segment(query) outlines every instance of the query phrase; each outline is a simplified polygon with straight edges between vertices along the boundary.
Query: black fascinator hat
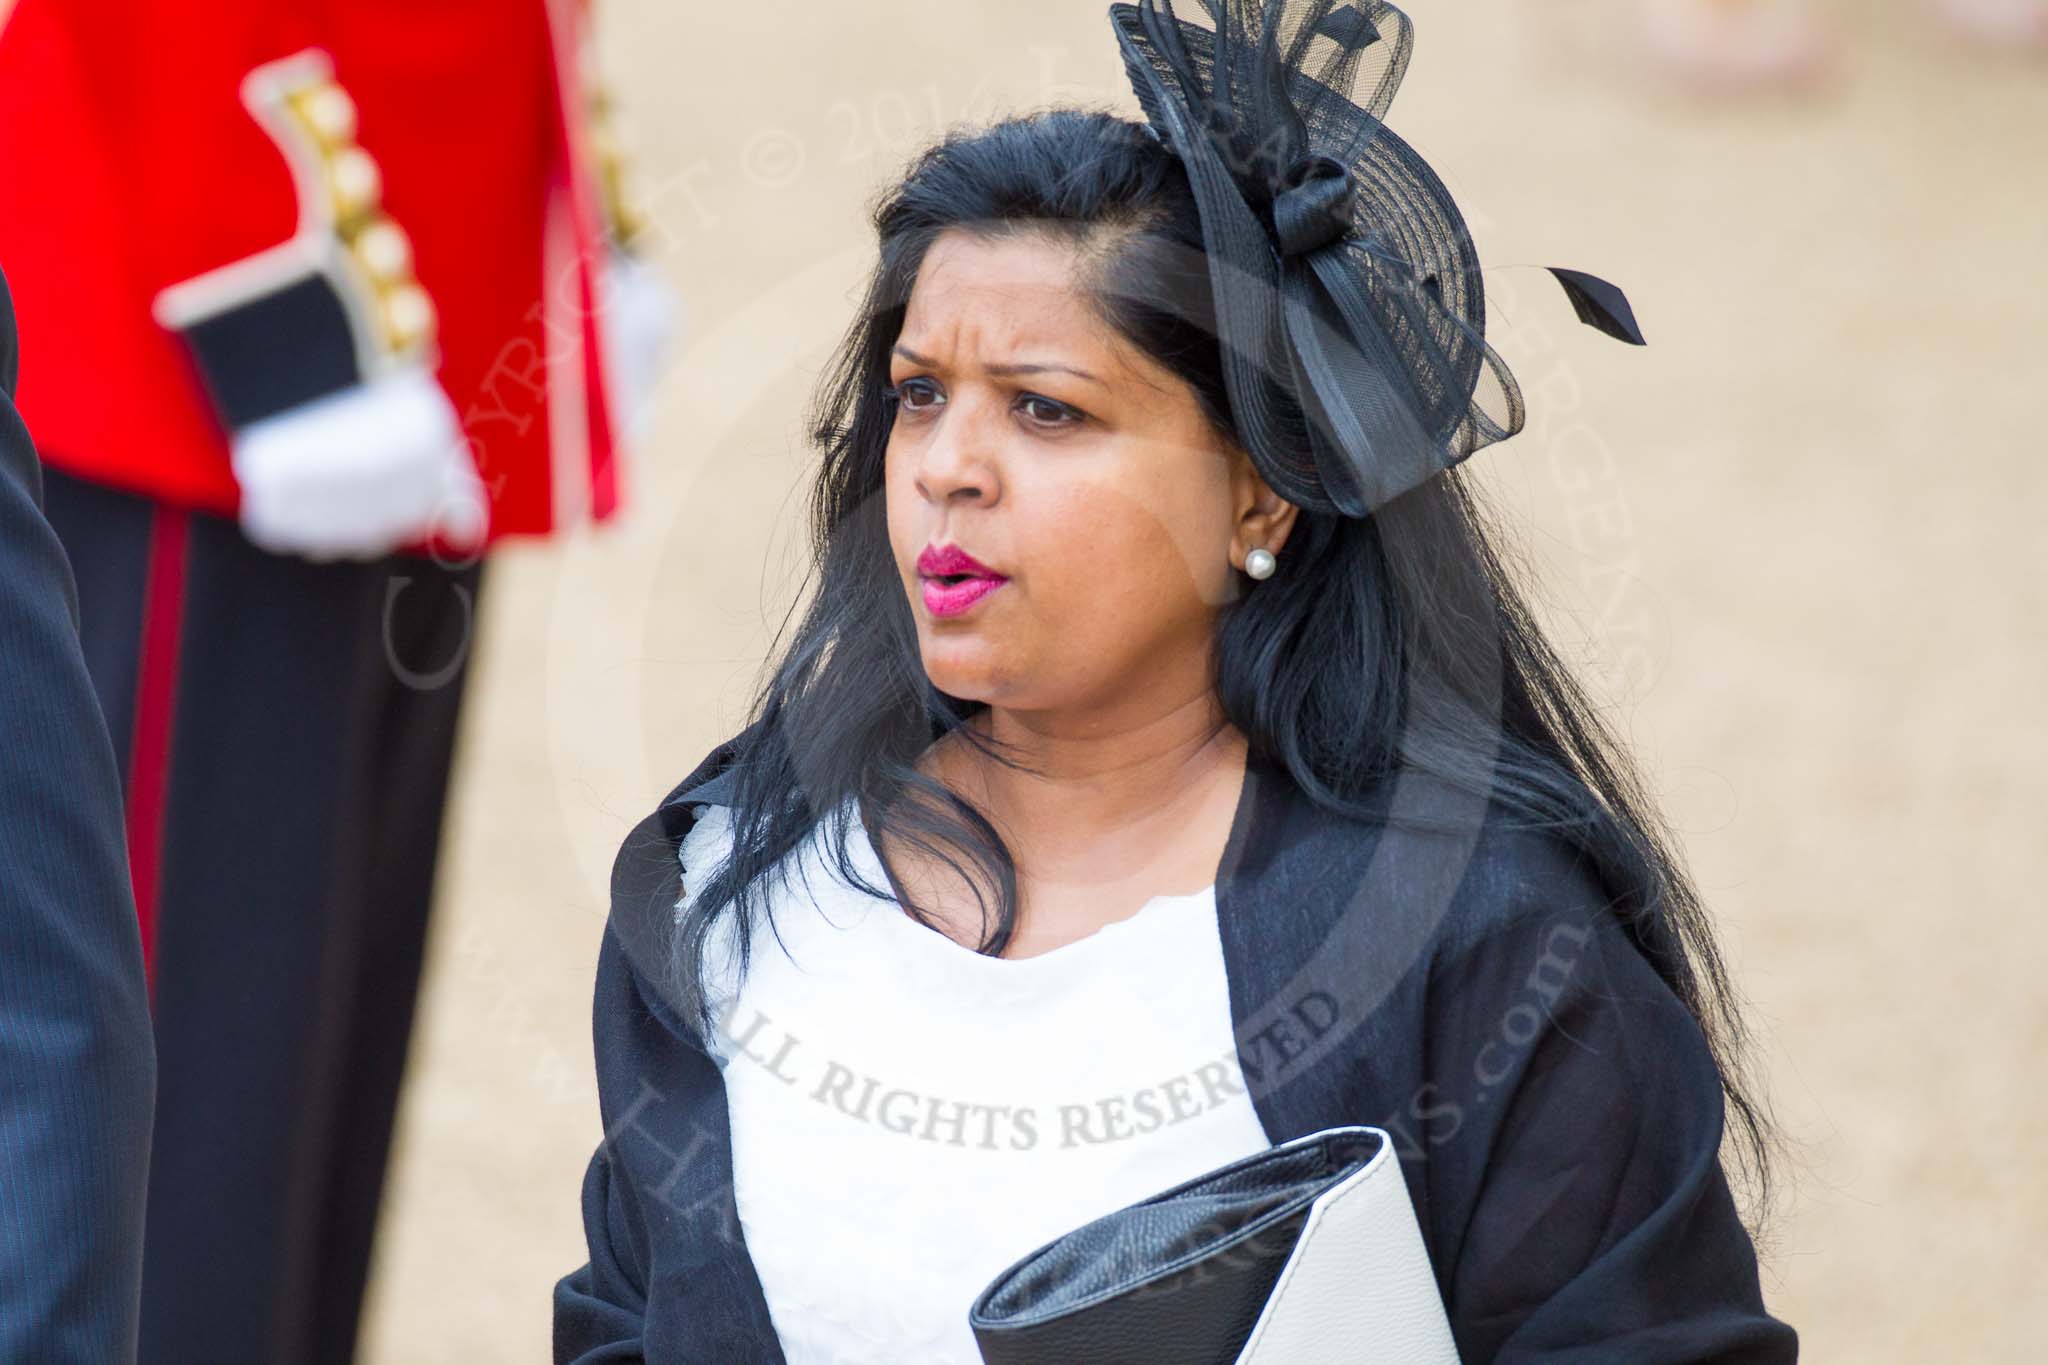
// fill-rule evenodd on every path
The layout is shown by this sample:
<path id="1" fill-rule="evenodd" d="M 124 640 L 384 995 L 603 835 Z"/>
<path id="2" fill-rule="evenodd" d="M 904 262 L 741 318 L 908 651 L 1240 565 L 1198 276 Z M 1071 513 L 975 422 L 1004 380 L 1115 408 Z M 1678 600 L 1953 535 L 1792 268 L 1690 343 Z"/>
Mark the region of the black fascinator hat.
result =
<path id="1" fill-rule="evenodd" d="M 1382 124 L 1411 56 L 1413 27 L 1404 12 L 1376 0 L 1199 0 L 1210 28 L 1178 19 L 1171 0 L 1142 0 L 1109 7 L 1124 61 L 1151 131 L 1184 163 L 1199 208 L 1230 399 L 1247 450 L 1274 491 L 1302 507 L 1359 518 L 1524 425 L 1526 408 L 1514 377 L 1485 339 L 1482 279 L 1471 235 L 1444 185 L 1416 151 Z M 1644 342 L 1623 292 L 1595 276 L 1551 266 L 1583 322 L 1633 345 Z M 1301 408 L 1297 419 L 1276 401 L 1288 394 Z"/>

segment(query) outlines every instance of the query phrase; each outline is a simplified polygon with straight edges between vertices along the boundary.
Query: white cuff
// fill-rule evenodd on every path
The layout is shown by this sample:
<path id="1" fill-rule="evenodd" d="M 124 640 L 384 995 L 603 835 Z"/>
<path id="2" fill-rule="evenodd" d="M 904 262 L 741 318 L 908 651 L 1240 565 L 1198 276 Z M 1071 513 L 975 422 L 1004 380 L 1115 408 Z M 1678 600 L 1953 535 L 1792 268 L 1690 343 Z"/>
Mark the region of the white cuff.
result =
<path id="1" fill-rule="evenodd" d="M 275 553 L 296 553 L 313 559 L 370 558 L 435 534 L 456 545 L 474 546 L 487 524 L 487 502 L 451 404 L 432 375 L 414 365 L 254 423 L 237 433 L 232 446 L 233 470 L 242 493 L 241 525 L 252 542 Z"/>

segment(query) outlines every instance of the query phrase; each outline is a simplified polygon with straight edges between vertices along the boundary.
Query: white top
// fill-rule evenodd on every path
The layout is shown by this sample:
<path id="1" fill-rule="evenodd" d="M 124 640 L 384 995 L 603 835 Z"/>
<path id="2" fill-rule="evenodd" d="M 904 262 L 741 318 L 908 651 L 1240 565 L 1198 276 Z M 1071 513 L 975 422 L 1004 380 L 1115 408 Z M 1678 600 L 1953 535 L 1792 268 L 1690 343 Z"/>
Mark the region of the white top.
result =
<path id="1" fill-rule="evenodd" d="M 870 1362 L 904 1365 L 981 1365 L 966 1313 L 993 1276 L 1022 1256 L 1085 1222 L 1271 1145 L 1247 1096 L 1236 1053 L 1213 887 L 1191 895 L 1155 897 L 1133 915 L 1050 952 L 1018 960 L 986 957 L 911 918 L 898 903 L 859 892 L 836 874 L 822 820 L 794 857 L 788 889 L 773 888 L 773 929 L 757 921 L 748 973 L 736 997 L 730 991 L 731 915 L 722 918 L 724 967 L 709 971 L 723 1035 L 715 1039 L 730 1110 L 737 1214 L 789 1365 Z M 703 804 L 681 848 L 685 901 L 731 849 L 731 810 Z M 865 879 L 886 891 L 890 883 L 850 799 L 849 854 Z"/>

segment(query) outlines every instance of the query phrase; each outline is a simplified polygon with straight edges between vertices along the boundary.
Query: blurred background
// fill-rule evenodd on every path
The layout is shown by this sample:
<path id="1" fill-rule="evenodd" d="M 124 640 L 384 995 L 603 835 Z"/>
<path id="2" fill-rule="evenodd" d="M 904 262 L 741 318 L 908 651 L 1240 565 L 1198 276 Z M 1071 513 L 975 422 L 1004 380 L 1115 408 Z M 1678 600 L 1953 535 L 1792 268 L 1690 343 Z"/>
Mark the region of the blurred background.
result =
<path id="1" fill-rule="evenodd" d="M 2048 62 L 1964 31 L 2027 22 L 2028 5 L 1878 0 L 1810 6 L 1792 28 L 1743 4 L 1607 0 L 1409 0 L 1417 52 L 1390 121 L 1444 175 L 1472 222 L 1488 269 L 1493 338 L 1529 396 L 1529 429 L 1472 463 L 1536 583 L 1552 629 L 1634 747 L 1718 920 L 1779 1116 L 1798 1143 L 1764 1264 L 1765 1297 L 1817 1360 L 2038 1361 L 2048 1328 L 2048 1095 L 2037 1083 L 2047 1042 L 2047 733 L 2032 713 L 2048 651 L 2039 518 L 2048 503 L 2030 409 L 2048 370 Z M 858 6 L 680 5 L 600 0 L 597 51 L 632 161 L 648 257 L 680 299 L 680 328 L 615 526 L 495 552 L 461 738 L 423 1000 L 362 1340 L 373 1364 L 547 1360 L 552 1283 L 584 1259 L 577 1190 L 599 1130 L 590 1048 L 590 991 L 611 859 L 624 832 L 738 723 L 773 632 L 804 589 L 805 404 L 870 262 L 867 203 L 918 146 L 953 124 L 1071 101 L 1134 111 L 1101 3 L 869 0 Z M 1538 265 L 1591 269 L 1626 288 L 1651 343 L 1645 351 L 1599 342 L 1575 327 Z"/>
<path id="2" fill-rule="evenodd" d="M 2033 414 L 2048 363 L 2048 66 L 1960 37 L 1926 6 L 1873 0 L 1824 8 L 1841 61 L 1821 80 L 1730 89 L 1647 57 L 1637 14 L 1619 3 L 1412 0 L 1416 57 L 1390 120 L 1445 176 L 1476 227 L 1493 297 L 1493 335 L 1530 397 L 1529 429 L 1474 461 L 1542 586 L 1554 628 L 1634 745 L 1713 907 L 1755 1024 L 1778 1114 L 1803 1145 L 1763 1273 L 1767 1299 L 1817 1361 L 2037 1361 L 2048 1325 L 2048 1093 L 2044 1093 L 2048 742 L 2036 715 L 2048 638 L 2039 520 L 2048 503 Z M 663 272 L 683 298 L 683 327 L 622 524 L 553 550 L 501 552 L 466 723 L 427 988 L 365 1334 L 368 1361 L 545 1360 L 552 1280 L 582 1261 L 576 1185 L 599 1132 L 588 1041 L 590 985 L 611 856 L 624 832 L 737 723 L 771 632 L 803 588 L 804 401 L 869 262 L 868 200 L 921 142 L 957 122 L 1069 100 L 1133 110 L 1101 5 L 877 0 L 852 8 L 602 2 L 598 37 Z M 1581 336 L 1532 266 L 1554 262 L 1601 272 L 1629 290 L 1651 343 L 1640 351 Z"/>

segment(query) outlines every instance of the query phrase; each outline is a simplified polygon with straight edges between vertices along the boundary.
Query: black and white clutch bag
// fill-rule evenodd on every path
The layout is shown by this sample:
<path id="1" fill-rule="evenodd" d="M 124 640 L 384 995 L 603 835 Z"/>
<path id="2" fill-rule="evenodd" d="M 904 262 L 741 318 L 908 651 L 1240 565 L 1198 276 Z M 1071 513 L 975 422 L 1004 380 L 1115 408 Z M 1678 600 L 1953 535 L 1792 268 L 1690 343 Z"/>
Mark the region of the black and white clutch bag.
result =
<path id="1" fill-rule="evenodd" d="M 987 1365 L 1366 1365 L 1458 1365 L 1454 1342 L 1391 1139 L 1379 1127 L 1343 1126 L 1308 1134 L 1221 1167 L 1090 1222 L 1036 1249 L 998 1274 L 969 1307 L 969 1324 Z"/>

